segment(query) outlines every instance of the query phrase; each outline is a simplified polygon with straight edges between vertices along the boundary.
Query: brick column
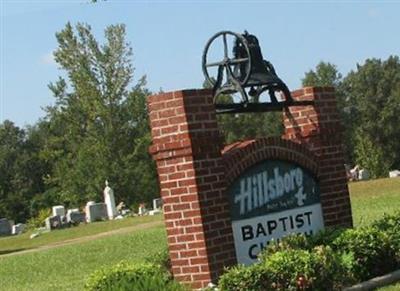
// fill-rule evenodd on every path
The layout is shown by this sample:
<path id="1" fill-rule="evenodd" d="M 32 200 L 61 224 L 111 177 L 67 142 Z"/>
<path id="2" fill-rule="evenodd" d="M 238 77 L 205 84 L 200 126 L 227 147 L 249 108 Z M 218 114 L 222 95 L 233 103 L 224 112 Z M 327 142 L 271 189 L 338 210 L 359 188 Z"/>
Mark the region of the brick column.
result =
<path id="1" fill-rule="evenodd" d="M 218 128 L 211 90 L 185 90 L 150 96 L 148 100 L 148 106 L 153 143 L 149 150 L 156 161 L 161 194 L 164 204 L 163 208 L 173 275 L 175 279 L 189 284 L 194 288 L 203 288 L 210 282 L 215 282 L 224 266 L 234 265 L 236 261 L 234 249 L 228 200 L 226 196 L 226 185 L 223 161 L 221 155 L 222 141 Z"/>
<path id="2" fill-rule="evenodd" d="M 322 206 L 325 226 L 352 226 L 352 219 L 350 202 L 346 174 L 344 166 L 344 157 L 342 141 L 342 127 L 337 106 L 334 89 L 330 88 L 308 87 L 292 92 L 293 98 L 297 101 L 313 100 L 316 103 L 312 106 L 301 106 L 291 107 L 283 111 L 285 131 L 283 138 L 291 140 L 305 145 L 315 154 L 318 159 L 319 169 L 318 179 L 320 184 Z"/>

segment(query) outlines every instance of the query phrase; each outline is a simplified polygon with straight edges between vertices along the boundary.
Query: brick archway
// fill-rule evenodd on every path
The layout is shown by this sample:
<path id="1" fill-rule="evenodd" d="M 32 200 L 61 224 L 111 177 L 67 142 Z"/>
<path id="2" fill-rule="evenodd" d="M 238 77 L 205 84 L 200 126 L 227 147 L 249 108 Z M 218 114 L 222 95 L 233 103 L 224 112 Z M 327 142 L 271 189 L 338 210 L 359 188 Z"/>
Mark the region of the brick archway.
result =
<path id="1" fill-rule="evenodd" d="M 234 143 L 225 147 L 222 152 L 222 156 L 225 166 L 226 179 L 228 186 L 241 175 L 244 171 L 248 168 L 258 163 L 268 159 L 288 161 L 299 165 L 308 170 L 318 179 L 319 170 L 318 160 L 312 152 L 305 146 L 294 142 L 290 140 L 286 140 L 279 137 L 274 137 L 270 138 L 265 138 L 243 141 Z"/>
<path id="2" fill-rule="evenodd" d="M 270 159 L 289 161 L 305 168 L 318 179 L 323 217 L 325 226 L 352 226 L 351 209 L 346 176 L 341 138 L 342 127 L 336 104 L 335 94 L 332 88 L 314 88 L 308 87 L 291 93 L 295 101 L 313 101 L 313 105 L 287 107 L 283 112 L 284 136 L 280 137 L 253 140 L 232 144 L 222 149 L 222 142 L 211 90 L 185 90 L 149 96 L 148 103 L 152 140 L 150 151 L 156 162 L 161 196 L 164 203 L 164 216 L 173 275 L 175 279 L 184 282 L 194 288 L 204 288 L 211 282 L 216 282 L 226 266 L 234 265 L 237 260 L 235 253 L 232 229 L 232 223 L 227 186 L 235 180 L 242 171 L 263 160 Z"/>

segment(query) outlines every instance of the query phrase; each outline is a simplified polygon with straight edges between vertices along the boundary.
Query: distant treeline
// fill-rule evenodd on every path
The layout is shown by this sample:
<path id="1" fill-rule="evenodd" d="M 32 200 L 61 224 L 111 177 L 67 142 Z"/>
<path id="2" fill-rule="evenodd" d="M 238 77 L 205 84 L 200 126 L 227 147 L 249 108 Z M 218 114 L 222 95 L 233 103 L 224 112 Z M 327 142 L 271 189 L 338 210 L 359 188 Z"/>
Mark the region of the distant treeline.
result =
<path id="1" fill-rule="evenodd" d="M 56 34 L 58 46 L 54 53 L 55 61 L 64 70 L 66 78 L 60 77 L 48 86 L 55 98 L 54 106 L 47 107 L 45 117 L 32 126 L 21 128 L 7 120 L 0 124 L 0 216 L 22 222 L 37 214 L 41 209 L 60 204 L 70 207 L 82 207 L 88 200 L 103 200 L 104 180 L 108 180 L 115 193 L 117 202 L 122 201 L 131 206 L 159 196 L 156 170 L 148 150 L 151 140 L 145 99 L 151 92 L 147 89 L 144 76 L 133 85 L 132 49 L 125 39 L 125 25 L 110 25 L 105 31 L 105 40 L 102 45 L 95 39 L 89 25 L 79 24 L 74 28 L 68 23 L 64 29 Z M 339 107 L 345 127 L 345 144 L 347 163 L 358 164 L 370 170 L 373 177 L 385 176 L 390 168 L 400 168 L 400 64 L 399 56 L 391 56 L 386 60 L 370 59 L 343 78 L 334 65 L 322 62 L 312 71 L 306 73 L 302 84 L 306 86 L 334 86 L 337 92 Z M 278 112 L 219 116 L 221 129 L 227 143 L 242 139 L 278 135 L 282 132 L 282 120 Z"/>

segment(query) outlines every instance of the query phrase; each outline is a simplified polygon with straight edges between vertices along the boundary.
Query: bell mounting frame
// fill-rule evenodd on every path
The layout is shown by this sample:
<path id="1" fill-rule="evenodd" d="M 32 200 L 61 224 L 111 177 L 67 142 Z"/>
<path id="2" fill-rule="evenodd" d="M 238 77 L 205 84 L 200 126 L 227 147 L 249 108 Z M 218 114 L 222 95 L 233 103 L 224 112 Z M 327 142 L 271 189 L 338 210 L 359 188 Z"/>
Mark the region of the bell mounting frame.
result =
<path id="1" fill-rule="evenodd" d="M 282 80 L 276 75 L 275 70 L 270 62 L 263 60 L 257 38 L 246 31 L 242 34 L 237 33 L 225 30 L 214 34 L 207 42 L 202 55 L 202 68 L 206 81 L 213 86 L 214 104 L 215 104 L 217 113 L 235 113 L 256 112 L 277 111 L 289 106 L 309 105 L 313 105 L 313 102 L 307 101 L 293 101 L 289 90 Z M 212 45 L 220 40 L 222 38 L 223 50 L 223 56 L 222 60 L 209 62 L 208 57 Z M 217 103 L 217 96 L 224 94 L 229 94 L 239 93 L 241 97 L 241 103 Z M 248 95 L 259 101 L 260 95 L 265 92 L 269 92 L 270 102 L 250 102 Z M 229 56 L 228 37 L 234 38 L 235 40 L 232 51 L 232 57 Z M 218 67 L 218 71 L 217 76 L 211 76 L 209 70 L 212 67 Z M 280 92 L 285 97 L 284 101 L 278 101 L 275 95 L 276 92 Z M 260 78 L 260 72 L 263 79 L 255 79 Z M 250 92 L 245 92 L 247 87 Z"/>
<path id="2" fill-rule="evenodd" d="M 207 43 L 204 50 L 202 60 L 202 65 L 203 73 L 206 79 L 214 88 L 214 97 L 224 93 L 228 94 L 236 92 L 241 92 L 242 88 L 247 82 L 250 77 L 251 69 L 251 56 L 247 40 L 240 34 L 230 31 L 221 31 L 212 36 Z M 208 53 L 212 44 L 220 38 L 223 40 L 224 58 L 220 61 L 208 63 L 207 59 Z M 229 57 L 229 51 L 227 37 L 228 35 L 235 37 L 237 42 L 244 48 L 247 56 L 244 58 Z M 240 78 L 234 74 L 234 70 L 230 67 L 245 63 L 246 71 L 244 77 Z M 208 69 L 211 67 L 218 67 L 218 74 L 216 78 L 211 78 Z M 221 84 L 225 73 L 227 81 L 224 85 Z M 244 91 L 242 95 L 248 103 L 247 95 Z"/>

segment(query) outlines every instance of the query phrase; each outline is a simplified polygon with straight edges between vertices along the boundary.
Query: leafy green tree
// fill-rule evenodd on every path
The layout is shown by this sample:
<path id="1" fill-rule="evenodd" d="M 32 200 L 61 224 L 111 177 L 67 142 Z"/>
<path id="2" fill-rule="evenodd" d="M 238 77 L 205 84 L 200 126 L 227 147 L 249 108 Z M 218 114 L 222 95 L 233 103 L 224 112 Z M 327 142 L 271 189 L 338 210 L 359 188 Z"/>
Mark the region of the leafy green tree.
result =
<path id="1" fill-rule="evenodd" d="M 383 61 L 379 59 L 367 59 L 363 65 L 358 64 L 356 70 L 349 73 L 346 77 L 342 78 L 335 65 L 322 62 L 317 66 L 316 70 L 307 72 L 303 80 L 303 86 L 331 86 L 335 87 L 338 100 L 338 106 L 341 114 L 342 122 L 345 126 L 345 146 L 348 163 L 359 164 L 369 170 L 373 177 L 386 176 L 389 168 L 400 168 L 400 144 L 399 140 L 400 132 L 400 115 L 398 114 L 400 107 L 400 62 L 398 56 L 390 56 L 387 60 Z"/>
<path id="2" fill-rule="evenodd" d="M 340 72 L 338 72 L 336 65 L 326 62 L 321 61 L 316 67 L 315 71 L 311 70 L 305 73 L 305 76 L 302 81 L 303 86 L 329 86 L 337 88 L 340 84 L 342 80 L 342 76 Z"/>
<path id="3" fill-rule="evenodd" d="M 0 126 L 0 217 L 6 217 L 14 220 L 18 222 L 23 222 L 32 214 L 31 203 L 34 196 L 44 190 L 44 184 L 42 178 L 42 174 L 46 167 L 46 165 L 40 158 L 38 154 L 38 148 L 40 145 L 34 135 L 32 127 L 27 130 L 23 130 L 16 126 L 11 121 L 5 120 Z"/>
<path id="4" fill-rule="evenodd" d="M 363 65 L 358 64 L 356 70 L 349 73 L 343 81 L 343 89 L 346 94 L 346 98 L 351 118 L 351 130 L 354 137 L 354 152 L 356 162 L 370 170 L 373 176 L 377 177 L 382 176 L 386 176 L 388 169 L 400 167 L 400 143 L 399 139 L 400 133 L 400 61 L 398 56 L 390 56 L 387 60 L 373 59 L 367 59 Z"/>
<path id="5" fill-rule="evenodd" d="M 53 166 L 52 172 L 47 178 L 48 192 L 62 203 L 79 206 L 89 200 L 101 200 L 104 182 L 107 178 L 114 189 L 117 201 L 122 200 L 129 204 L 138 201 L 149 200 L 157 195 L 156 173 L 147 149 L 150 142 L 145 99 L 149 93 L 145 88 L 145 78 L 140 79 L 136 86 L 131 87 L 134 68 L 131 63 L 132 49 L 125 39 L 125 25 L 112 25 L 105 29 L 105 44 L 99 44 L 93 35 L 90 26 L 83 24 L 76 25 L 76 30 L 68 23 L 62 31 L 56 34 L 58 47 L 54 54 L 56 61 L 65 72 L 66 78 L 61 77 L 49 86 L 56 100 L 55 105 L 47 108 L 47 118 L 50 137 L 42 153 Z"/>
<path id="6" fill-rule="evenodd" d="M 269 112 L 267 113 L 252 113 L 230 114 L 222 114 L 218 116 L 218 121 L 225 139 L 225 143 L 228 144 L 240 140 L 259 138 L 273 136 L 281 136 L 283 132 L 283 127 L 282 112 Z"/>

